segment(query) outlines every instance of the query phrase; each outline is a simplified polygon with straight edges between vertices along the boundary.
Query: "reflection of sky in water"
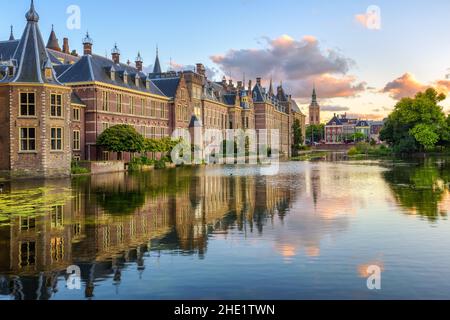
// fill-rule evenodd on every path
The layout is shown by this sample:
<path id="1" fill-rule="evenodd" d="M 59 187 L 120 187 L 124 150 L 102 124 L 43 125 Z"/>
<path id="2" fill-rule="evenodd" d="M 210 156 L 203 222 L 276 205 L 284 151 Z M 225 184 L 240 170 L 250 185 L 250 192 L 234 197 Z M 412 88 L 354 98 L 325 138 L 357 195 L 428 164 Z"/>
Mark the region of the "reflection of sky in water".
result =
<path id="1" fill-rule="evenodd" d="M 157 240 L 159 250 L 145 251 L 141 268 L 133 261 L 116 263 L 121 268 L 120 281 L 114 278 L 112 263 L 97 261 L 98 277 L 94 277 L 94 299 L 256 299 L 363 298 L 450 298 L 450 258 L 446 253 L 450 244 L 449 223 L 444 213 L 449 213 L 450 195 L 447 187 L 449 170 L 448 163 L 440 164 L 436 179 L 425 181 L 431 174 L 420 166 L 373 162 L 365 163 L 320 162 L 312 163 L 281 163 L 278 176 L 260 176 L 256 167 L 211 167 L 197 171 L 189 186 L 196 199 L 191 202 L 191 214 L 208 222 L 208 233 L 203 255 L 183 250 L 172 243 L 175 235 L 167 235 Z M 228 193 L 229 209 L 218 219 L 207 220 L 213 212 L 204 212 L 204 219 L 197 213 L 208 206 L 201 201 L 216 197 L 200 184 L 219 176 L 225 177 L 224 181 L 214 181 L 219 184 L 234 181 L 231 188 L 234 193 L 242 192 L 243 198 Z M 382 270 L 382 290 L 377 293 L 366 289 L 367 267 L 377 264 Z M 60 275 L 54 299 L 85 299 L 85 290 L 71 291 L 65 288 L 65 283 Z M 263 203 L 257 194 L 267 190 L 289 192 L 276 201 Z M 430 191 L 439 195 L 436 201 L 437 217 L 423 215 L 434 211 L 419 201 L 428 201 Z M 250 210 L 241 218 L 237 208 L 247 203 Z M 171 226 L 179 236 L 184 225 Z"/>

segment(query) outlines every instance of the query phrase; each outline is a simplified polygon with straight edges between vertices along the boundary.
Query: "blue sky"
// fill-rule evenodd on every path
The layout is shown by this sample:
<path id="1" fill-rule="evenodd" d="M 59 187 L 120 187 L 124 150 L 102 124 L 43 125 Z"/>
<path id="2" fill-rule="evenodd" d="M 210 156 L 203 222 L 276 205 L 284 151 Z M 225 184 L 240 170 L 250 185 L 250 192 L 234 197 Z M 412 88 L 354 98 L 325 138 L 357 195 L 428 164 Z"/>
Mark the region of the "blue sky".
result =
<path id="1" fill-rule="evenodd" d="M 353 85 L 364 83 L 365 89 L 352 90 L 341 96 L 324 87 L 322 102 L 330 111 L 348 109 L 349 113 L 368 114 L 385 114 L 387 109 L 395 104 L 395 99 L 402 95 L 397 91 L 379 92 L 389 83 L 409 72 L 412 77 L 405 77 L 393 86 L 402 92 L 417 83 L 419 88 L 445 78 L 450 64 L 450 38 L 447 34 L 450 29 L 450 1 L 444 0 L 423 1 L 399 0 L 394 1 L 328 0 L 303 1 L 295 0 L 231 0 L 225 1 L 201 0 L 108 0 L 87 1 L 83 0 L 35 0 L 36 8 L 41 17 L 40 27 L 46 41 L 53 23 L 58 38 L 69 37 L 71 48 L 81 51 L 81 40 L 88 29 L 94 41 L 94 52 L 102 55 L 109 54 L 116 41 L 121 51 L 123 60 L 129 59 L 133 61 L 139 49 L 147 65 L 154 62 L 155 48 L 158 43 L 163 67 L 167 67 L 170 58 L 179 65 L 191 65 L 200 62 L 240 79 L 240 69 L 245 70 L 245 57 L 251 57 L 251 51 L 244 52 L 241 60 L 235 61 L 235 55 L 226 55 L 231 50 L 258 50 L 262 52 L 271 48 L 270 42 L 284 35 L 301 47 L 305 36 L 313 36 L 326 59 L 330 50 L 349 62 L 347 67 L 335 78 L 352 77 Z M 9 13 L 0 20 L 0 36 L 4 39 L 8 37 L 10 24 L 14 25 L 16 38 L 22 33 L 25 23 L 24 15 L 29 6 L 29 0 L 3 1 L 1 11 Z M 319 71 L 307 78 L 298 75 L 294 82 L 282 78 L 291 66 L 284 66 L 284 72 L 270 71 L 275 81 L 285 80 L 300 102 L 306 106 L 306 91 L 313 81 L 326 87 L 331 82 L 323 80 Z M 381 30 L 370 30 L 357 21 L 356 15 L 365 13 L 368 5 L 378 5 L 381 10 Z M 81 10 L 81 30 L 67 30 L 66 23 L 68 16 L 65 11 L 69 5 L 78 5 Z M 211 59 L 213 55 L 227 57 L 227 64 L 213 63 Z M 231 70 L 239 70 L 233 73 L 226 70 L 227 66 Z M 303 65 L 298 72 L 305 70 Z M 274 53 L 278 47 L 273 46 Z"/>

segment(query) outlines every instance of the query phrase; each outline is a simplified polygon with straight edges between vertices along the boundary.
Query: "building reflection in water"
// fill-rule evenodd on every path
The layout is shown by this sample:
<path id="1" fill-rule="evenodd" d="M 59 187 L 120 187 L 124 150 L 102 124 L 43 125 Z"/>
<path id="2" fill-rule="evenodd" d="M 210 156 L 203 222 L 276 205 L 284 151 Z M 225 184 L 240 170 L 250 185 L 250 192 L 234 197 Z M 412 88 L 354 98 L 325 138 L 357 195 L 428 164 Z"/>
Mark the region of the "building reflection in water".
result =
<path id="1" fill-rule="evenodd" d="M 149 254 L 158 256 L 161 252 L 173 254 L 196 255 L 200 258 L 205 258 L 209 234 L 226 234 L 232 227 L 244 232 L 262 232 L 267 221 L 278 215 L 283 218 L 293 197 L 288 185 L 273 187 L 270 177 L 207 175 L 202 170 L 181 169 L 157 171 L 137 175 L 121 173 L 73 180 L 53 181 L 11 184 L 7 186 L 6 192 L 24 191 L 39 187 L 54 192 L 61 190 L 72 190 L 70 195 L 63 203 L 47 204 L 50 209 L 44 214 L 36 216 L 28 214 L 24 216 L 14 215 L 8 226 L 0 227 L 0 295 L 8 295 L 15 299 L 49 299 L 58 291 L 57 280 L 66 277 L 66 268 L 74 264 L 80 267 L 85 298 L 90 298 L 95 296 L 95 283 L 101 279 L 112 278 L 117 291 L 120 287 L 122 270 L 131 263 L 135 264 L 141 275 L 145 270 L 144 257 Z"/>

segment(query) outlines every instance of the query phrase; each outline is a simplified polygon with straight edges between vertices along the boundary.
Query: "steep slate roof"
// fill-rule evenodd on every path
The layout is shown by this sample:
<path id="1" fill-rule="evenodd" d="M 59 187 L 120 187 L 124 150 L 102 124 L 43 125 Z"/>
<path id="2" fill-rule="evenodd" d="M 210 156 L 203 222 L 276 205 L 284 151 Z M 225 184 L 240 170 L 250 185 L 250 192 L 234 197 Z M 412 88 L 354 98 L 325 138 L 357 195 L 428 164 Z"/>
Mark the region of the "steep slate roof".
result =
<path id="1" fill-rule="evenodd" d="M 162 78 L 152 79 L 152 82 L 168 97 L 173 98 L 176 96 L 176 92 L 178 88 L 180 81 L 180 77 L 174 77 L 172 78 Z"/>
<path id="2" fill-rule="evenodd" d="M 252 91 L 253 95 L 253 101 L 256 102 L 266 102 L 267 99 L 266 94 L 265 95 L 263 88 L 259 85 L 257 83 Z"/>
<path id="3" fill-rule="evenodd" d="M 38 26 L 39 16 L 35 10 L 33 1 L 32 0 L 30 8 L 26 15 L 27 23 L 23 34 L 10 61 L 17 67 L 13 77 L 6 76 L 2 81 L 3 82 L 45 83 L 61 85 L 61 84 L 57 79 L 51 64 L 50 56 L 49 56 L 44 44 L 41 33 Z M 53 75 L 49 78 L 44 77 L 44 69 L 50 67 Z"/>
<path id="4" fill-rule="evenodd" d="M 364 120 L 360 120 L 360 122 L 359 120 L 356 126 L 359 127 L 368 127 L 370 126 L 368 122 Z"/>
<path id="5" fill-rule="evenodd" d="M 111 59 L 96 55 L 84 55 L 79 61 L 74 64 L 59 76 L 59 80 L 63 83 L 86 82 L 91 82 L 95 81 L 130 89 L 162 96 L 167 96 L 149 79 L 150 89 L 147 89 L 146 84 L 148 77 L 145 73 L 139 71 L 133 66 L 121 63 L 116 65 Z M 111 70 L 116 72 L 115 81 L 111 77 Z M 126 83 L 123 76 L 125 72 L 129 75 Z M 136 86 L 135 80 L 139 76 L 139 86 Z"/>
<path id="6" fill-rule="evenodd" d="M 72 91 L 71 98 L 71 103 L 74 104 L 81 105 L 85 105 L 85 104 L 81 99 L 76 93 Z"/>
<path id="7" fill-rule="evenodd" d="M 332 126 L 334 125 L 339 126 L 343 125 L 341 121 L 337 115 L 333 115 L 335 116 L 327 123 L 327 126 Z"/>
<path id="8" fill-rule="evenodd" d="M 300 108 L 294 99 L 290 100 L 292 101 L 292 111 L 296 113 L 301 113 L 302 115 L 302 112 Z"/>
<path id="9" fill-rule="evenodd" d="M 315 87 L 314 87 L 312 95 L 312 101 L 310 107 L 320 107 L 317 101 L 317 96 Z"/>
<path id="10" fill-rule="evenodd" d="M 224 100 L 225 104 L 226 104 L 230 106 L 234 106 L 236 102 L 237 94 L 235 93 L 227 93 L 223 95 Z"/>
<path id="11" fill-rule="evenodd" d="M 19 40 L 13 40 L 11 41 L 0 41 L 0 57 L 2 61 L 10 60 L 13 56 L 16 50 L 19 43 Z"/>

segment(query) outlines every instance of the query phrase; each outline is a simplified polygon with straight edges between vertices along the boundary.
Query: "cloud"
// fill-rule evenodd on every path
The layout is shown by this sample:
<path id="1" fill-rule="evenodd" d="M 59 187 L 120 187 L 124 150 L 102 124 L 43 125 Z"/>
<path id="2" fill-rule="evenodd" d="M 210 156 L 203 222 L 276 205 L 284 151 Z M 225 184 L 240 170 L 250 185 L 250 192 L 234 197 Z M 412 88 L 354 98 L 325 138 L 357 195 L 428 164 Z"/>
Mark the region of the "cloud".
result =
<path id="1" fill-rule="evenodd" d="M 321 109 L 321 111 L 330 112 L 337 112 L 347 111 L 351 110 L 347 107 L 341 106 L 322 106 Z"/>
<path id="2" fill-rule="evenodd" d="M 245 74 L 247 78 L 261 77 L 265 79 L 283 80 L 283 83 L 296 99 L 310 97 L 313 85 L 315 82 L 321 98 L 346 97 L 353 96 L 365 89 L 365 83 L 357 83 L 355 78 L 347 73 L 355 64 L 353 60 L 346 57 L 336 50 L 322 50 L 318 40 L 313 36 L 305 36 L 300 40 L 296 40 L 286 34 L 276 39 L 264 38 L 264 49 L 249 49 L 231 50 L 224 54 L 211 56 L 211 60 L 227 75 L 238 80 Z"/>
<path id="3" fill-rule="evenodd" d="M 381 92 L 387 93 L 393 98 L 397 100 L 407 97 L 412 97 L 419 92 L 424 90 L 428 87 L 417 80 L 415 78 L 411 73 L 406 73 L 398 78 L 388 83 Z"/>

